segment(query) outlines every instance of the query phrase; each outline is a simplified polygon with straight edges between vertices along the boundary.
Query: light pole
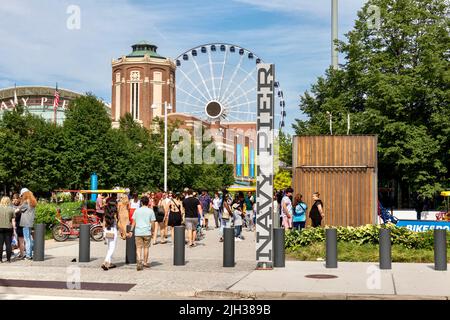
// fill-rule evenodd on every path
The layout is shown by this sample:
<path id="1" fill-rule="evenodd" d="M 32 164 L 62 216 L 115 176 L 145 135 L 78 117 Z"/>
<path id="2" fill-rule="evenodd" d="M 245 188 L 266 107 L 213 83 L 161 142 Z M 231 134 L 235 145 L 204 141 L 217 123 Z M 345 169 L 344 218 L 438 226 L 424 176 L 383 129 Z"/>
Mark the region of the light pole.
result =
<path id="1" fill-rule="evenodd" d="M 168 110 L 172 110 L 172 106 L 166 102 L 164 102 L 164 192 L 167 192 L 167 177 L 168 157 L 168 140 L 167 136 L 168 124 Z M 157 105 L 156 104 L 152 104 L 152 109 L 157 109 Z"/>
<path id="2" fill-rule="evenodd" d="M 330 134 L 333 135 L 332 128 L 332 113 L 331 113 L 328 111 L 326 111 L 326 113 L 329 117 L 330 125 Z"/>

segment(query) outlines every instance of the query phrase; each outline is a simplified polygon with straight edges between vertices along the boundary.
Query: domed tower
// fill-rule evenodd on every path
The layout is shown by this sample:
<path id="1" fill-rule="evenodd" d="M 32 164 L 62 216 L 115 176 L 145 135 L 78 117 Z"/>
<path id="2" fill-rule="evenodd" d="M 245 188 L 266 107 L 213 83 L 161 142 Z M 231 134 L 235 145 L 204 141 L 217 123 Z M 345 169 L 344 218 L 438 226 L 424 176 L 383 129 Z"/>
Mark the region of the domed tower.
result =
<path id="1" fill-rule="evenodd" d="M 175 63 L 168 58 L 160 56 L 157 52 L 157 46 L 146 41 L 142 41 L 133 45 L 131 53 L 116 60 L 112 61 L 112 111 L 113 127 L 118 127 L 120 118 L 124 116 L 127 112 L 131 114 L 133 119 L 147 128 L 150 128 L 154 117 L 162 117 L 164 114 L 164 102 L 170 103 L 173 109 L 168 112 L 176 112 L 175 89 Z"/>

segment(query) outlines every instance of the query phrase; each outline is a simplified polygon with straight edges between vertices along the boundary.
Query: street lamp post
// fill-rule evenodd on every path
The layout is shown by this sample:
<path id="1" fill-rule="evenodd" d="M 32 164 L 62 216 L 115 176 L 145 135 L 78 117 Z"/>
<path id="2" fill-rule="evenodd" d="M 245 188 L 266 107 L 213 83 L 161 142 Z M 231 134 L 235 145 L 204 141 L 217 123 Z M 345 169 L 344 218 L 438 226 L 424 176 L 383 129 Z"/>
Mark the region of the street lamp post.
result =
<path id="1" fill-rule="evenodd" d="M 168 192 L 167 183 L 167 178 L 168 158 L 168 140 L 167 136 L 168 126 L 168 114 L 167 116 L 168 110 L 172 110 L 172 106 L 166 102 L 164 102 L 164 192 Z M 152 108 L 152 109 L 156 109 L 158 105 L 154 104 L 153 103 Z"/>

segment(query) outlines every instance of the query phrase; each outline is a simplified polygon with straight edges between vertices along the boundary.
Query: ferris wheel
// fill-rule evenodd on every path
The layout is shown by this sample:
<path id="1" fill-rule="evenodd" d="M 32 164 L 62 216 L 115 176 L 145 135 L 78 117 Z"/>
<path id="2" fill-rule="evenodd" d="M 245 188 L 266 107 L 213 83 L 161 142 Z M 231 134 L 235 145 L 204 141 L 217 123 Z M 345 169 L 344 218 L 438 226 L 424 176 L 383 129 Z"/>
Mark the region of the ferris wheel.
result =
<path id="1" fill-rule="evenodd" d="M 176 59 L 177 71 L 177 82 L 176 91 L 177 111 L 197 117 L 205 121 L 236 122 L 256 122 L 257 112 L 256 89 L 256 64 L 264 62 L 257 55 L 250 51 L 237 45 L 222 43 L 211 43 L 195 47 L 181 54 Z M 285 100 L 279 82 L 275 82 L 275 123 L 281 131 L 284 127 L 285 113 Z"/>

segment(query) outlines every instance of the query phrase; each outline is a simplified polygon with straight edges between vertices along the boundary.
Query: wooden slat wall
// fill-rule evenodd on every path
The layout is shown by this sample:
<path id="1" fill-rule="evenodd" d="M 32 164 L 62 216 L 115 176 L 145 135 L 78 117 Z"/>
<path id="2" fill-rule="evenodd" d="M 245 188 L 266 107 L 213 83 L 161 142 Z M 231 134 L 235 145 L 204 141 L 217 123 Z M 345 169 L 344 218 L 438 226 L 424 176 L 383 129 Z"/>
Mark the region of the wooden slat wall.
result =
<path id="1" fill-rule="evenodd" d="M 318 191 L 324 204 L 325 212 L 325 219 L 323 224 L 341 226 L 355 226 L 376 223 L 377 185 L 377 138 L 374 134 L 366 136 L 294 136 L 293 173 L 293 182 L 294 194 L 301 193 L 308 206 L 308 214 L 312 204 L 312 193 Z M 304 168 L 300 166 L 367 166 L 367 168 Z"/>

